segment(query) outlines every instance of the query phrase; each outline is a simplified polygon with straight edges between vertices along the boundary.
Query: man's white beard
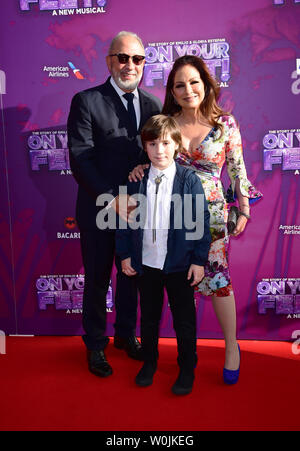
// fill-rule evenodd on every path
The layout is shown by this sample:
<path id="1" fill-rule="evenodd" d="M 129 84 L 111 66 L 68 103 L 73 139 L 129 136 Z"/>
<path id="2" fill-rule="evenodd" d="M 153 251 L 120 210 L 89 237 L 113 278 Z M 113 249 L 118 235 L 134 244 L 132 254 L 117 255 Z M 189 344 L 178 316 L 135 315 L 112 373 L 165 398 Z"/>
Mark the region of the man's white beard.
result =
<path id="1" fill-rule="evenodd" d="M 113 77 L 116 83 L 120 89 L 128 91 L 132 91 L 136 89 L 140 82 L 142 77 L 142 73 L 139 77 L 138 75 L 137 78 L 133 81 L 129 80 L 123 81 L 120 76 L 115 77 L 114 75 Z"/>

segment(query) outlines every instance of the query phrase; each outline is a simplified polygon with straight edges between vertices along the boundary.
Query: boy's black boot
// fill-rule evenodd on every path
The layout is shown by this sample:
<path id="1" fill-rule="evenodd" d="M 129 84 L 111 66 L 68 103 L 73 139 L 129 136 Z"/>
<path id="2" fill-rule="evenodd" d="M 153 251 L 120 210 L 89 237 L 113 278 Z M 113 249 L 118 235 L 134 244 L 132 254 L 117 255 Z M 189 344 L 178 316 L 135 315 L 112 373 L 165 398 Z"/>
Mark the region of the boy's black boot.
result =
<path id="1" fill-rule="evenodd" d="M 188 394 L 192 391 L 194 379 L 194 370 L 192 369 L 186 369 L 182 368 L 184 369 L 180 369 L 179 375 L 175 383 L 172 388 L 172 392 L 177 395 L 186 395 Z"/>
<path id="2" fill-rule="evenodd" d="M 149 386 L 151 385 L 153 381 L 153 377 L 156 371 L 157 367 L 157 362 L 152 362 L 146 361 L 137 375 L 135 379 L 136 384 L 143 387 Z"/>

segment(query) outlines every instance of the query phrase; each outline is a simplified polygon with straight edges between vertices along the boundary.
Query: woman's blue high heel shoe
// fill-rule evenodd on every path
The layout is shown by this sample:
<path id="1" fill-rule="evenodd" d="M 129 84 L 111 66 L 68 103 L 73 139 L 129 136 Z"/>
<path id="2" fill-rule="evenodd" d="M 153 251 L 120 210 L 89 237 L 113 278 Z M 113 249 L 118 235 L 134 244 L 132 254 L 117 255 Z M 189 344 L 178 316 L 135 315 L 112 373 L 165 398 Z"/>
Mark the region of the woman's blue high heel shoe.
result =
<path id="1" fill-rule="evenodd" d="M 240 364 L 239 363 L 239 368 L 236 370 L 229 370 L 224 367 L 223 370 L 223 379 L 225 384 L 232 385 L 237 383 L 239 378 L 240 366 Z M 238 343 L 238 347 L 240 359 L 241 361 L 241 357 L 239 344 Z"/>

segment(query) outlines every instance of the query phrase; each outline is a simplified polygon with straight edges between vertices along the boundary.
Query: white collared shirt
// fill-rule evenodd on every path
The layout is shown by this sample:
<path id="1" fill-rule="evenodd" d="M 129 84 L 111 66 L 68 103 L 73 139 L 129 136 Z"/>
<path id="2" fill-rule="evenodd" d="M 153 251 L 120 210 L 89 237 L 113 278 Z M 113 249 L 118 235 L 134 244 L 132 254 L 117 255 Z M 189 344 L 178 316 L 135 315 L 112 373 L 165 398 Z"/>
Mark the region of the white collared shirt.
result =
<path id="1" fill-rule="evenodd" d="M 135 110 L 137 122 L 137 130 L 139 127 L 141 116 L 141 111 L 140 106 L 138 89 L 137 88 L 132 92 L 133 96 L 134 94 L 133 103 Z M 127 111 L 128 109 L 128 103 L 126 99 L 123 96 L 125 93 L 116 83 L 112 76 L 111 78 L 110 76 L 110 82 L 113 87 L 116 91 L 125 107 Z"/>
<path id="2" fill-rule="evenodd" d="M 174 179 L 176 172 L 176 166 L 174 161 L 167 169 L 160 171 L 151 164 L 147 184 L 147 211 L 146 222 L 143 237 L 143 246 L 142 261 L 143 265 L 149 266 L 155 268 L 161 269 L 163 268 L 167 252 L 167 244 L 169 225 L 171 201 Z M 158 189 L 157 200 L 156 223 L 156 240 L 153 244 L 153 236 L 152 232 L 153 228 L 153 218 L 156 186 L 155 182 L 155 178 L 163 173 L 164 175 Z"/>

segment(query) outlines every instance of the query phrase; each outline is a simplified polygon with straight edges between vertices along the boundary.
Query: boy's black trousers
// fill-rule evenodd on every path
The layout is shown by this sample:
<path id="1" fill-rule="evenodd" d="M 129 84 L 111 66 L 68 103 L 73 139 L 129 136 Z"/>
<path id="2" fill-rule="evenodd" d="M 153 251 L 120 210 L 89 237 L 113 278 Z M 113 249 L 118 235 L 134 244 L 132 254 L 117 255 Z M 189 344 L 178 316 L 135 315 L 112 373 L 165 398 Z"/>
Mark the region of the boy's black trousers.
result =
<path id="1" fill-rule="evenodd" d="M 192 370 L 195 368 L 197 362 L 196 347 L 196 312 L 194 296 L 194 288 L 190 286 L 192 280 L 187 280 L 187 271 L 167 274 L 160 270 L 143 265 L 143 273 L 138 279 L 138 285 L 140 293 L 141 323 L 141 341 L 144 353 L 145 362 L 151 362 L 156 363 L 158 356 L 158 350 L 159 328 L 163 304 L 164 294 L 164 288 L 166 288 L 169 303 L 173 318 L 173 324 L 177 339 L 178 357 L 178 364 L 181 369 Z"/>

